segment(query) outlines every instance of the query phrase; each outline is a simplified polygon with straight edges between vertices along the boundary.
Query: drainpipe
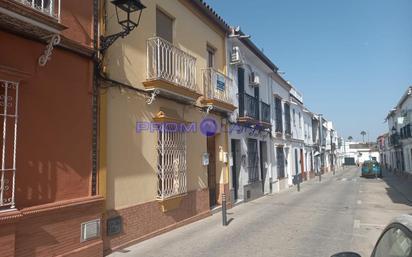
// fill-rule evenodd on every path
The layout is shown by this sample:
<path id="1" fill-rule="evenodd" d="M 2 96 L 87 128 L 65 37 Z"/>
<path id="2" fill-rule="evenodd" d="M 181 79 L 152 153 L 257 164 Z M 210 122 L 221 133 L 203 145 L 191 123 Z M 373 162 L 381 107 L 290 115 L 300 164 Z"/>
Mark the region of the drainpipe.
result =
<path id="1" fill-rule="evenodd" d="M 92 141 L 92 176 L 91 181 L 92 187 L 91 194 L 96 196 L 97 192 L 97 180 L 98 158 L 98 154 L 97 156 L 98 148 L 98 65 L 96 61 L 98 57 L 98 38 L 99 40 L 98 32 L 99 18 L 98 14 L 99 10 L 99 0 L 93 0 L 93 44 L 94 54 L 93 58 L 94 64 L 93 80 L 92 95 Z"/>
<path id="2" fill-rule="evenodd" d="M 273 190 L 272 186 L 273 186 L 274 177 L 275 179 L 273 166 L 274 160 L 277 158 L 274 158 L 274 141 L 272 135 L 273 130 L 271 130 L 270 135 L 270 157 L 268 158 L 270 161 L 270 176 L 269 180 L 271 192 L 271 194 Z M 269 93 L 269 98 L 271 109 L 270 107 L 271 113 L 271 122 L 272 124 L 273 111 L 272 113 L 273 94 L 273 86 L 271 77 L 271 73 L 268 73 L 268 85 L 270 86 Z"/>

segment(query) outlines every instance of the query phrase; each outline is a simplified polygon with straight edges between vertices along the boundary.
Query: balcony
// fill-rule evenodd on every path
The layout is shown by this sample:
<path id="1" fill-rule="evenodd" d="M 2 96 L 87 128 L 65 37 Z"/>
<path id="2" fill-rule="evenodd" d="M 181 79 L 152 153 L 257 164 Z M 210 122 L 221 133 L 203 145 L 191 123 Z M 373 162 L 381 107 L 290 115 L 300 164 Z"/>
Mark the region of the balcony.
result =
<path id="1" fill-rule="evenodd" d="M 5 27 L 10 30 L 18 33 L 43 39 L 49 37 L 54 34 L 58 34 L 63 30 L 67 28 L 60 23 L 60 13 L 61 5 L 60 0 L 0 0 L 0 26 Z"/>
<path id="2" fill-rule="evenodd" d="M 150 91 L 157 90 L 162 94 L 185 101 L 194 102 L 202 95 L 196 90 L 196 58 L 187 53 L 165 40 L 159 37 L 155 37 L 147 40 L 147 80 L 143 84 L 146 90 Z"/>
<path id="3" fill-rule="evenodd" d="M 271 128 L 270 119 L 270 105 L 262 102 L 257 98 L 246 93 L 244 93 L 239 95 L 239 115 L 238 122 L 247 125 L 254 125 L 258 124 L 265 128 Z"/>
<path id="4" fill-rule="evenodd" d="M 201 102 L 201 103 L 207 106 L 213 106 L 214 109 L 225 112 L 233 112 L 237 107 L 233 105 L 233 101 L 229 93 L 232 91 L 232 80 L 223 74 L 219 72 L 212 68 L 202 70 L 203 79 L 204 97 Z"/>
<path id="5" fill-rule="evenodd" d="M 251 122 L 255 123 L 259 121 L 259 100 L 253 96 L 250 95 L 246 93 L 242 93 L 244 94 L 239 94 L 239 121 L 242 122 Z"/>

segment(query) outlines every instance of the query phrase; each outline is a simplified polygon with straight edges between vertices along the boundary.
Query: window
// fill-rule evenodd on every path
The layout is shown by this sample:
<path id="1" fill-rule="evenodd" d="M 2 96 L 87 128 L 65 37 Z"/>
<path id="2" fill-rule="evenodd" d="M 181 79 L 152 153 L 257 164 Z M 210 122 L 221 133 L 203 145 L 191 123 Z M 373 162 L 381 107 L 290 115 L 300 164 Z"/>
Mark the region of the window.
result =
<path id="1" fill-rule="evenodd" d="M 158 8 L 156 11 L 156 35 L 170 42 L 171 43 L 173 43 L 173 18 L 172 18 L 160 10 Z"/>
<path id="2" fill-rule="evenodd" d="M 290 135 L 291 133 L 291 120 L 290 105 L 287 103 L 284 104 L 285 120 L 286 127 L 285 129 L 285 133 Z"/>
<path id="3" fill-rule="evenodd" d="M 293 110 L 293 117 L 292 115 L 293 122 L 293 126 L 296 127 L 296 112 L 294 108 Z"/>
<path id="4" fill-rule="evenodd" d="M 249 182 L 254 182 L 259 181 L 259 168 L 258 153 L 257 140 L 255 139 L 248 139 L 247 144 L 248 165 Z"/>
<path id="5" fill-rule="evenodd" d="M 275 132 L 279 132 L 282 133 L 283 131 L 283 127 L 282 110 L 282 106 L 281 99 L 276 97 L 275 100 L 275 112 L 276 118 L 275 116 L 276 121 L 275 128 Z"/>
<path id="6" fill-rule="evenodd" d="M 0 143 L 1 150 L 0 185 L 0 209 L 9 207 L 14 209 L 15 205 L 15 183 L 16 161 L 16 140 L 17 134 L 18 92 L 18 83 L 0 80 L 0 127 L 2 137 Z"/>
<path id="7" fill-rule="evenodd" d="M 299 127 L 302 128 L 302 119 L 300 111 L 298 115 L 299 117 Z"/>
<path id="8" fill-rule="evenodd" d="M 169 131 L 165 125 L 159 127 L 158 136 L 158 143 L 157 147 L 158 155 L 158 199 L 164 199 L 187 192 L 187 187 L 186 174 L 187 170 L 186 157 L 186 134 L 183 132 Z"/>
<path id="9" fill-rule="evenodd" d="M 214 66 L 214 62 L 215 54 L 216 50 L 212 47 L 211 46 L 207 46 L 207 62 L 208 68 L 213 68 Z"/>

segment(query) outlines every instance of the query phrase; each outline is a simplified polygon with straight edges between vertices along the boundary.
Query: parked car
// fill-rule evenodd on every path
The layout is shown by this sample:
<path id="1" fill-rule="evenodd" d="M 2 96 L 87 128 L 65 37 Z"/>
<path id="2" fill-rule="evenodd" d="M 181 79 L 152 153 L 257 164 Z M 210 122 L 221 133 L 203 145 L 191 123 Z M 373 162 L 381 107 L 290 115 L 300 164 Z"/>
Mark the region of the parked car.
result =
<path id="1" fill-rule="evenodd" d="M 362 165 L 361 172 L 361 176 L 364 177 L 382 177 L 382 170 L 380 165 L 377 161 L 371 160 L 369 161 L 365 161 Z"/>
<path id="2" fill-rule="evenodd" d="M 370 257 L 412 257 L 412 216 L 408 214 L 409 215 L 403 215 L 393 220 L 384 230 L 378 240 Z M 362 257 L 358 253 L 352 252 L 343 252 L 334 255 L 331 257 Z"/>

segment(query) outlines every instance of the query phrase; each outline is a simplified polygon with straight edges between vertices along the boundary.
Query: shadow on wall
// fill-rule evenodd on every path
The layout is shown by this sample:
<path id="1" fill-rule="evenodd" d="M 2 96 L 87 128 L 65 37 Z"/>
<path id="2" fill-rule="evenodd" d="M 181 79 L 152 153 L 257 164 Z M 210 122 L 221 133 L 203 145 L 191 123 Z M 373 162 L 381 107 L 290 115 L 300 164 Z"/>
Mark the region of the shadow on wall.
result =
<path id="1" fill-rule="evenodd" d="M 21 208 L 58 201 L 89 196 L 90 192 L 92 163 L 91 147 L 92 137 L 92 99 L 89 90 L 91 83 L 91 76 L 89 72 L 92 65 L 89 60 L 75 56 L 63 51 L 55 51 L 52 60 L 45 68 L 37 70 L 28 81 L 21 83 L 19 93 L 19 114 L 17 140 L 16 202 L 17 208 Z M 63 67 L 72 67 L 70 73 Z"/>

